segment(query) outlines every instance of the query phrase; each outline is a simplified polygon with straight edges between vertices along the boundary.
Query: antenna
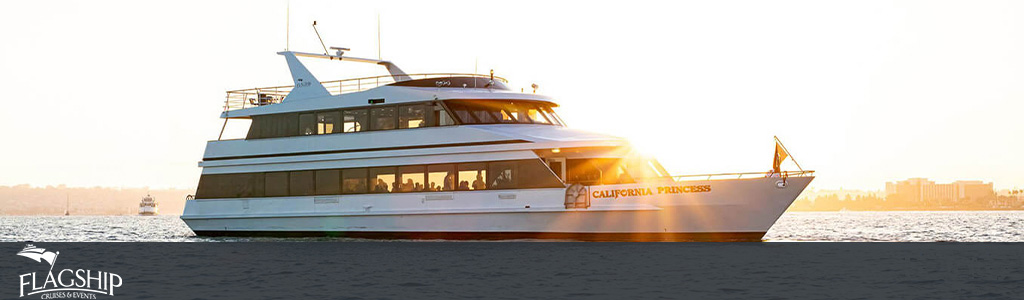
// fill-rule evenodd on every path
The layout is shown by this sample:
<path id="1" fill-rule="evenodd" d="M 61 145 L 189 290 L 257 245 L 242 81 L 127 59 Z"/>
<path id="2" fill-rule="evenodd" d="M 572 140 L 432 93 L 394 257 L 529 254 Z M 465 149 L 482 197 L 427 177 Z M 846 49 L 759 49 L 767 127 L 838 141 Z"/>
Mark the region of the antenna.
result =
<path id="1" fill-rule="evenodd" d="M 377 17 L 377 44 L 378 60 L 382 60 L 381 51 L 381 36 L 380 19 L 380 15 L 378 12 Z"/>
<path id="2" fill-rule="evenodd" d="M 290 0 L 287 2 L 286 11 L 286 46 L 285 51 L 289 51 L 290 39 Z"/>
<path id="3" fill-rule="evenodd" d="M 325 55 L 329 55 L 329 53 L 326 46 L 325 46 L 319 33 L 316 27 L 317 23 L 318 22 L 314 20 L 312 26 L 323 48 L 324 52 Z"/>

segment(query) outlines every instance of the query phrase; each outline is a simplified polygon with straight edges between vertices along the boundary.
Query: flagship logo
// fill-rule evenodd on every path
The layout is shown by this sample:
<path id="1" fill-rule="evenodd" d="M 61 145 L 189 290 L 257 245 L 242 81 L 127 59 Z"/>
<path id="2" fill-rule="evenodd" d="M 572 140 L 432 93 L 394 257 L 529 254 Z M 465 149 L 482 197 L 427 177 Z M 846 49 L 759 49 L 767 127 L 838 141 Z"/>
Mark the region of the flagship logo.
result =
<path id="1" fill-rule="evenodd" d="M 96 299 L 96 294 L 113 296 L 115 288 L 120 287 L 123 282 L 121 277 L 115 273 L 82 269 L 62 269 L 54 274 L 54 266 L 60 251 L 51 251 L 28 244 L 17 255 L 31 259 L 38 263 L 45 262 L 51 266 L 45 274 L 39 275 L 35 272 L 20 275 L 20 297 L 40 294 L 40 299 Z"/>

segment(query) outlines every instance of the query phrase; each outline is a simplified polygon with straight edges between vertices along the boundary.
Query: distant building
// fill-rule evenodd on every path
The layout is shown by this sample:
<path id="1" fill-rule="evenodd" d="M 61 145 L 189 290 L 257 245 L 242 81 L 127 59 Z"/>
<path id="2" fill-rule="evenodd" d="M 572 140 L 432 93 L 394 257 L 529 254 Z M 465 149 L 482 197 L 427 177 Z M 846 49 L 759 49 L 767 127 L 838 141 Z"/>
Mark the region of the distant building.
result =
<path id="1" fill-rule="evenodd" d="M 958 181 L 946 184 L 938 184 L 925 178 L 911 178 L 906 180 L 886 183 L 886 199 L 912 204 L 927 204 L 943 206 L 949 206 L 959 204 L 974 204 L 994 197 L 995 193 L 992 183 L 984 183 L 980 181 Z"/>

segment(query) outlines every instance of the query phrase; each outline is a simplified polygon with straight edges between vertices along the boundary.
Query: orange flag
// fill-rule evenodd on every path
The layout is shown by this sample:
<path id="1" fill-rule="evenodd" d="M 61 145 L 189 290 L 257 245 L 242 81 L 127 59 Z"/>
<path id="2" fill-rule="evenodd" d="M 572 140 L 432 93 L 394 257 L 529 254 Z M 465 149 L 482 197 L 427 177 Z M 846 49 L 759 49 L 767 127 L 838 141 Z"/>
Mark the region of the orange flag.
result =
<path id="1" fill-rule="evenodd" d="M 776 173 L 781 173 L 780 165 L 789 155 L 788 153 L 782 146 L 778 140 L 776 140 L 774 160 L 773 163 L 773 171 Z"/>

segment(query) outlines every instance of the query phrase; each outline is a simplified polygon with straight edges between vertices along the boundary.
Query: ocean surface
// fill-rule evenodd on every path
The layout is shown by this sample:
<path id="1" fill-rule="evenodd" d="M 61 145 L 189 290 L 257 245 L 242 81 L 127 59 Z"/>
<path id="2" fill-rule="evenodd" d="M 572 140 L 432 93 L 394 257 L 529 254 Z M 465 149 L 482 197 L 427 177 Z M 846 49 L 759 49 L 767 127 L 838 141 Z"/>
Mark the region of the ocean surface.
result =
<path id="1" fill-rule="evenodd" d="M 902 212 L 790 212 L 785 214 L 766 235 L 764 240 L 769 242 L 786 241 L 897 242 L 1024 242 L 1024 211 L 924 211 Z M 225 242 L 236 241 L 365 241 L 361 239 L 339 238 L 252 238 L 196 237 L 177 216 L 157 216 L 153 217 L 123 216 L 0 216 L 0 242 L 105 242 Z"/>

